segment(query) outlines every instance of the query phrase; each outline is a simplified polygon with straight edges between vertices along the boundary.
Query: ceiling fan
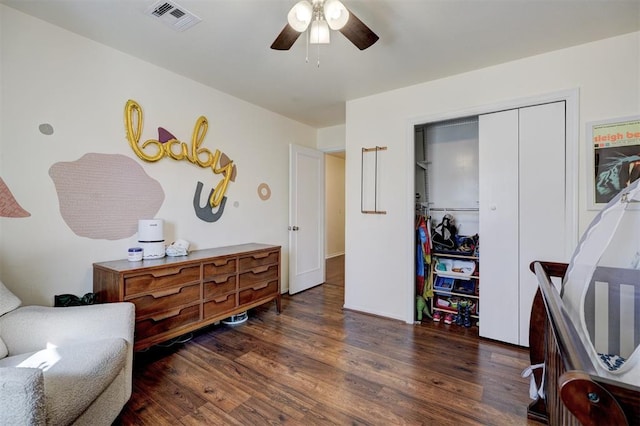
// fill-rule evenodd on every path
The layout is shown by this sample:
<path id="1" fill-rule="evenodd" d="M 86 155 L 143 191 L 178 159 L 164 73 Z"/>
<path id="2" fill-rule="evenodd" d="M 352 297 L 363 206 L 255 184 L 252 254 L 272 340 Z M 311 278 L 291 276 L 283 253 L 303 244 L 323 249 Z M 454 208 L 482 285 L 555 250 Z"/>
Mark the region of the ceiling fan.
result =
<path id="1" fill-rule="evenodd" d="M 287 16 L 287 24 L 271 45 L 271 49 L 280 50 L 289 50 L 301 34 L 309 28 L 309 44 L 324 44 L 329 43 L 330 29 L 339 31 L 359 49 L 363 50 L 374 44 L 379 38 L 371 29 L 346 8 L 340 0 L 301 0 L 292 7 Z"/>

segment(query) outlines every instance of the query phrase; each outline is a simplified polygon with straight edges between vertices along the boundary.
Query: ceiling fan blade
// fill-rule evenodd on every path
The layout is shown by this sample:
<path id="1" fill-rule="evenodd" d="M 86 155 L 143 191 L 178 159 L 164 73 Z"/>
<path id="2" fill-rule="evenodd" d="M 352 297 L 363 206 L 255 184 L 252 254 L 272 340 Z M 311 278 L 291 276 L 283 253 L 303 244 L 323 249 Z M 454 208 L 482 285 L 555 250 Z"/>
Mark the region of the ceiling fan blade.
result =
<path id="1" fill-rule="evenodd" d="M 373 31 L 349 10 L 349 18 L 345 26 L 339 30 L 339 31 L 357 47 L 361 50 L 366 49 L 375 43 L 379 38 Z"/>
<path id="2" fill-rule="evenodd" d="M 301 33 L 297 31 L 287 23 L 284 28 L 271 45 L 271 49 L 278 50 L 289 50 L 295 42 Z"/>

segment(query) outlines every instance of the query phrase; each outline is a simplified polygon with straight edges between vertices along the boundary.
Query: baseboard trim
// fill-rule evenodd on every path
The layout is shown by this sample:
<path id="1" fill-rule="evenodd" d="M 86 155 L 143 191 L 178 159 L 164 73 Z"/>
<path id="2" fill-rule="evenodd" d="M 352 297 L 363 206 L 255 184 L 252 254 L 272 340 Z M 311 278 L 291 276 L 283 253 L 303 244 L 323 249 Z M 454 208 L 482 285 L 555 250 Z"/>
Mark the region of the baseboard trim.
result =
<path id="1" fill-rule="evenodd" d="M 335 253 L 326 255 L 325 258 L 326 259 L 330 259 L 332 258 L 341 256 L 345 254 L 344 250 L 343 252 Z"/>

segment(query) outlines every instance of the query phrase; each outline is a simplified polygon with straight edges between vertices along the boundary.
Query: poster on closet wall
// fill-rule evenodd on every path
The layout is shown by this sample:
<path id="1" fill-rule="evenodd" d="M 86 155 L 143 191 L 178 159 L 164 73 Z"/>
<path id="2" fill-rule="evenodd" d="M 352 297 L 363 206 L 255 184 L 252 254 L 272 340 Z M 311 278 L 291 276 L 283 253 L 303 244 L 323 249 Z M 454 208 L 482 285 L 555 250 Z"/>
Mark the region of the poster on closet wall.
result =
<path id="1" fill-rule="evenodd" d="M 593 210 L 600 209 L 622 190 L 640 177 L 640 116 L 629 117 L 605 120 L 587 123 L 587 140 L 589 144 L 588 152 L 592 160 L 589 168 L 588 187 L 588 209 Z"/>

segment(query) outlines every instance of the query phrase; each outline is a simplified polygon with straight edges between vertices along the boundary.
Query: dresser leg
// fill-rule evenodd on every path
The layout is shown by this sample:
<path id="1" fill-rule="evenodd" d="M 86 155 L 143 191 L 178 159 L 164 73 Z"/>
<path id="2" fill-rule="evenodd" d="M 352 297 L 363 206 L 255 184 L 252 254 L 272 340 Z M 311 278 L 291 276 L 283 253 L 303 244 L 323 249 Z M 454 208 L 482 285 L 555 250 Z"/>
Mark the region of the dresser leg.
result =
<path id="1" fill-rule="evenodd" d="M 277 312 L 279 315 L 281 312 L 281 295 L 279 292 L 275 300 L 276 304 Z"/>

